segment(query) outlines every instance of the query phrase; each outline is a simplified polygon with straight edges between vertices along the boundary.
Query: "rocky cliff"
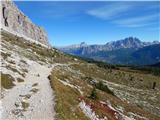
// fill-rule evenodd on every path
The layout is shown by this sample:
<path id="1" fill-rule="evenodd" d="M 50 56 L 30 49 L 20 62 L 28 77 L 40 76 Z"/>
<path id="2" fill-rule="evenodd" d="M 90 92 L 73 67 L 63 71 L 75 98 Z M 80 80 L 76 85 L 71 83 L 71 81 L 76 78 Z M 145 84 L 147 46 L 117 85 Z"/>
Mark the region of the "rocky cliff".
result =
<path id="1" fill-rule="evenodd" d="M 36 25 L 32 23 L 30 19 L 21 12 L 14 3 L 10 0 L 5 0 L 7 1 L 1 1 L 0 9 L 1 7 L 1 13 L 0 13 L 2 17 L 1 18 L 1 29 L 4 31 L 9 32 L 18 36 L 23 37 L 28 40 L 32 41 L 39 44 L 46 45 L 48 46 L 49 45 L 48 42 L 47 35 L 43 28 Z"/>

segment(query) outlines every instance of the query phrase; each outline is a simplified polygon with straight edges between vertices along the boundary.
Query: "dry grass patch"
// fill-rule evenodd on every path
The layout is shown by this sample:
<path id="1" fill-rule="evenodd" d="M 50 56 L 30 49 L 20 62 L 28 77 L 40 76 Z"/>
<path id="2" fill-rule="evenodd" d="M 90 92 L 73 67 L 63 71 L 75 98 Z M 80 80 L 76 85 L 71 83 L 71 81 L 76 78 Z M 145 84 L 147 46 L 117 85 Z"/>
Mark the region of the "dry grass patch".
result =
<path id="1" fill-rule="evenodd" d="M 68 86 L 63 85 L 55 76 L 51 76 L 50 82 L 53 89 L 54 89 L 56 97 L 56 101 L 55 108 L 57 115 L 57 119 L 60 120 L 89 120 L 82 112 L 80 108 L 78 106 L 79 103 L 78 98 L 80 95 L 80 93 L 75 89 Z"/>
<path id="2" fill-rule="evenodd" d="M 23 73 L 18 70 L 12 66 L 11 65 L 7 65 L 6 68 L 14 72 L 15 73 L 16 72 L 23 77 L 25 77 L 25 73 L 23 71 Z"/>
<path id="3" fill-rule="evenodd" d="M 25 110 L 29 107 L 29 103 L 22 101 L 21 104 L 22 104 L 22 108 Z"/>
<path id="4" fill-rule="evenodd" d="M 17 77 L 17 81 L 20 82 L 24 82 L 24 79 L 18 78 Z"/>
<path id="5" fill-rule="evenodd" d="M 30 92 L 37 93 L 39 89 L 35 88 L 34 88 L 30 90 Z"/>
<path id="6" fill-rule="evenodd" d="M 10 89 L 14 87 L 16 85 L 13 83 L 15 80 L 11 75 L 7 74 L 5 74 L 1 73 L 1 86 L 6 89 Z"/>
<path id="7" fill-rule="evenodd" d="M 19 95 L 20 97 L 24 97 L 26 99 L 30 99 L 31 95 L 29 94 L 25 94 L 27 95 Z"/>
<path id="8" fill-rule="evenodd" d="M 31 86 L 33 87 L 38 86 L 38 83 L 35 83 Z"/>
<path id="9" fill-rule="evenodd" d="M 27 62 L 26 61 L 21 59 L 20 62 L 25 63 L 23 64 L 27 64 Z"/>
<path id="10" fill-rule="evenodd" d="M 6 59 L 12 55 L 9 53 L 7 53 L 1 52 L 1 56 L 4 58 L 2 59 Z"/>
<path id="11" fill-rule="evenodd" d="M 22 69 L 23 72 L 28 73 L 28 70 L 26 69 Z"/>

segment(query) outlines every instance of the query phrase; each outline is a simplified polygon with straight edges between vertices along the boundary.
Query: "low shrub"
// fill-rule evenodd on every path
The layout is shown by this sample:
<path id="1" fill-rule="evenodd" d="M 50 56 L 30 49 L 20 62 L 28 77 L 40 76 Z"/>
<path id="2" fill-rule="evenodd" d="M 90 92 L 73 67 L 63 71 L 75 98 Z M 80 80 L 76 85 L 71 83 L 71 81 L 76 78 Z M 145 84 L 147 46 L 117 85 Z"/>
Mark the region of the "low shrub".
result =
<path id="1" fill-rule="evenodd" d="M 93 88 L 89 97 L 89 98 L 94 99 L 98 99 L 98 97 L 97 92 L 95 87 L 93 87 Z"/>
<path id="2" fill-rule="evenodd" d="M 107 85 L 106 85 L 101 81 L 99 81 L 95 86 L 96 88 L 100 90 L 110 94 L 113 95 L 114 95 L 114 92 L 109 89 Z"/>

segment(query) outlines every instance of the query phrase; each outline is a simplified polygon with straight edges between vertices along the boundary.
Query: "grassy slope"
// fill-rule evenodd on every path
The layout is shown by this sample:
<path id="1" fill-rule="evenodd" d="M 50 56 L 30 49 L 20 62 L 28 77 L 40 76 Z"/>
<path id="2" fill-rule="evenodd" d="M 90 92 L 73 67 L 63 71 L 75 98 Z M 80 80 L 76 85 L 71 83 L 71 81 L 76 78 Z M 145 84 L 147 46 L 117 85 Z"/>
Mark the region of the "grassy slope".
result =
<path id="1" fill-rule="evenodd" d="M 116 70 L 117 69 L 104 68 L 101 66 L 98 67 L 94 62 L 94 64 L 90 64 L 85 61 L 78 59 L 76 61 L 74 56 L 64 55 L 66 54 L 61 53 L 55 49 L 48 49 L 38 45 L 20 40 L 23 38 L 18 38 L 14 36 L 10 35 L 10 36 L 3 33 L 3 37 L 4 41 L 1 42 L 6 42 L 17 46 L 23 50 L 19 51 L 15 51 L 22 54 L 26 57 L 33 60 L 51 64 L 58 63 L 75 63 L 70 65 L 68 70 L 68 67 L 63 67 L 59 66 L 54 68 L 52 74 L 50 81 L 52 87 L 55 92 L 55 98 L 56 100 L 55 109 L 57 113 L 57 118 L 61 120 L 86 120 L 88 119 L 82 112 L 78 106 L 79 102 L 78 98 L 83 97 L 87 101 L 95 105 L 96 109 L 94 109 L 97 114 L 101 117 L 106 116 L 112 120 L 114 117 L 108 112 L 104 111 L 100 108 L 96 106 L 97 102 L 100 100 L 105 102 L 109 100 L 114 107 L 123 106 L 121 107 L 125 108 L 126 115 L 128 111 L 130 111 L 155 120 L 160 118 L 152 113 L 144 111 L 145 106 L 140 104 L 129 104 L 125 101 L 123 101 L 116 97 L 108 93 L 104 92 L 100 90 L 97 90 L 99 100 L 92 100 L 88 98 L 90 94 L 93 87 L 90 83 L 88 78 L 95 79 L 98 81 L 103 79 L 103 80 L 119 84 L 124 85 L 138 89 L 151 91 L 151 93 L 142 93 L 136 92 L 143 99 L 147 97 L 147 102 L 153 102 L 153 105 L 159 107 L 160 103 L 156 100 L 159 100 L 157 91 L 160 90 L 160 81 L 159 77 L 151 74 L 145 74 L 142 72 L 137 71 L 132 72 L 131 68 Z M 75 88 L 70 87 L 63 84 L 59 80 L 65 81 L 69 81 L 70 85 L 79 86 L 84 95 L 81 95 L 79 91 Z M 153 81 L 156 81 L 157 85 L 155 91 L 151 90 Z M 120 90 L 125 91 L 125 88 L 114 88 Z M 150 95 L 156 98 L 154 100 L 150 99 Z M 8 53 L 2 56 L 7 57 Z M 127 90 L 125 92 L 133 92 Z M 27 49 L 31 49 L 31 52 Z M 152 111 L 151 109 L 147 111 Z M 155 109 L 153 110 L 155 113 Z"/>
<path id="2" fill-rule="evenodd" d="M 87 66 L 87 63 L 83 62 L 85 63 L 71 65 L 70 68 L 74 68 L 75 65 L 76 67 L 76 71 L 80 71 L 83 72 L 83 75 L 79 74 L 80 73 L 74 74 L 73 75 L 73 71 L 69 71 L 68 68 L 64 68 L 60 66 L 57 67 L 53 69 L 51 80 L 51 85 L 53 88 L 57 97 L 56 96 L 58 105 L 57 103 L 55 106 L 57 113 L 59 113 L 57 117 L 60 119 L 70 119 L 70 117 L 71 115 L 74 119 L 73 115 L 77 114 L 77 109 L 73 110 L 73 108 L 77 108 L 79 103 L 78 100 L 79 97 L 83 97 L 84 99 L 90 103 L 95 105 L 96 109 L 93 110 L 101 117 L 107 116 L 110 120 L 115 119 L 111 114 L 105 111 L 102 110 L 104 109 L 97 107 L 96 103 L 97 105 L 98 103 L 94 100 L 92 100 L 88 98 L 91 92 L 93 86 L 90 84 L 89 83 L 88 75 L 93 77 L 96 78 L 98 77 L 100 78 L 104 77 L 102 75 L 106 70 L 105 70 L 102 68 L 96 69 L 96 66 L 94 65 L 89 65 L 90 67 Z M 97 90 L 98 96 L 98 101 L 106 101 L 104 102 L 110 101 L 114 107 L 117 107 L 122 106 L 125 110 L 127 116 L 127 112 L 132 112 L 146 117 L 152 119 L 158 120 L 158 117 L 157 117 L 149 112 L 147 112 L 142 109 L 140 109 L 144 107 L 140 105 L 139 108 L 137 105 L 133 104 L 129 104 L 125 101 L 122 101 L 118 98 L 108 93 L 104 92 L 100 90 Z M 67 86 L 61 83 L 60 81 L 64 81 L 67 82 L 68 80 L 71 85 L 79 86 L 79 87 L 84 94 L 82 96 L 78 91 L 77 89 Z M 77 119 L 81 119 L 80 115 Z M 102 74 L 100 74 L 96 71 L 98 71 Z M 84 67 L 81 66 L 84 65 Z M 123 73 L 126 74 L 128 73 Z M 127 83 L 122 83 L 125 84 Z"/>
<path id="3" fill-rule="evenodd" d="M 69 86 L 65 86 L 53 76 L 51 78 L 51 83 L 52 87 L 55 92 L 56 98 L 56 102 L 55 109 L 57 113 L 57 116 L 56 116 L 58 120 L 89 120 L 82 112 L 78 106 L 77 107 L 78 103 L 79 105 L 78 96 L 80 96 L 79 92 L 74 89 L 70 88 Z"/>

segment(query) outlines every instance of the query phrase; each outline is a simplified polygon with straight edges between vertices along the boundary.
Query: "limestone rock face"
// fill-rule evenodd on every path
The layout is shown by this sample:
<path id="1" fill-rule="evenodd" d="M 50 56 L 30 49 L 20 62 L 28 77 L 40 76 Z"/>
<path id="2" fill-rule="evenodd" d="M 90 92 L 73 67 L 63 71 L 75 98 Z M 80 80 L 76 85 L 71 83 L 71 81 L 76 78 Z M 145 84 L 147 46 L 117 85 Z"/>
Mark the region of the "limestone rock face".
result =
<path id="1" fill-rule="evenodd" d="M 36 25 L 32 23 L 30 19 L 21 12 L 14 3 L 10 0 L 5 0 L 7 1 L 1 1 L 1 6 L 0 4 L 1 12 L 1 25 L 2 29 L 6 30 L 13 33 L 13 32 L 18 34 L 21 35 L 26 36 L 24 37 L 29 38 L 38 43 L 45 44 L 45 45 L 49 45 L 47 35 L 44 29 L 43 28 Z"/>

